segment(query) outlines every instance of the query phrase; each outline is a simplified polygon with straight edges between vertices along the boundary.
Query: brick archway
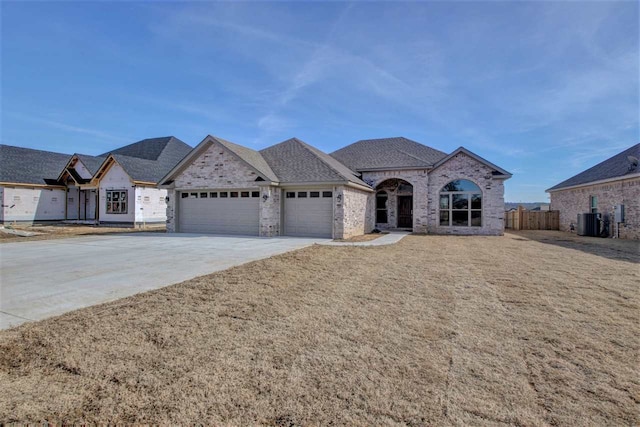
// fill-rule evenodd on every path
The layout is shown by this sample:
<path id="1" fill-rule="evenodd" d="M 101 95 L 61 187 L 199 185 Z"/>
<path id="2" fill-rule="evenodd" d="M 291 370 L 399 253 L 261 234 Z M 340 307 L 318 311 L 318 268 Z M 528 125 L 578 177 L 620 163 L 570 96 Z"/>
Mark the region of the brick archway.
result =
<path id="1" fill-rule="evenodd" d="M 375 220 L 376 228 L 385 229 L 391 229 L 396 228 L 409 229 L 413 229 L 413 185 L 406 180 L 399 178 L 386 178 L 378 183 L 375 187 L 376 192 L 375 205 Z"/>

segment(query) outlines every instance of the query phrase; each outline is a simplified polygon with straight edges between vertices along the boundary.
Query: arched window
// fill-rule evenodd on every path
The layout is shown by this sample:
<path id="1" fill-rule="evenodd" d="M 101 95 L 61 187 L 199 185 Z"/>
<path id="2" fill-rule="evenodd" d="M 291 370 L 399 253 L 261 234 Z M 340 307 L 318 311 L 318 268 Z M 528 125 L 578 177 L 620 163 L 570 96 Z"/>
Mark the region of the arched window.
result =
<path id="1" fill-rule="evenodd" d="M 465 226 L 478 227 L 482 226 L 482 192 L 476 184 L 468 180 L 456 180 L 449 183 L 443 187 L 440 193 L 440 226 Z"/>
<path id="2" fill-rule="evenodd" d="M 388 223 L 388 218 L 387 207 L 388 195 L 386 191 L 379 191 L 376 195 L 376 223 Z"/>

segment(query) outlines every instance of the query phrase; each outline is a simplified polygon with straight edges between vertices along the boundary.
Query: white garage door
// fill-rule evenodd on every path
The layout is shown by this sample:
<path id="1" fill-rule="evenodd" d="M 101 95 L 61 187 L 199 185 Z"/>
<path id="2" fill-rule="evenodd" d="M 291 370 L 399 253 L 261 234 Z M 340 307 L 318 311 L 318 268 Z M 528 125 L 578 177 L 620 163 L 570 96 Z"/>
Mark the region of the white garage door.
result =
<path id="1" fill-rule="evenodd" d="M 284 234 L 289 236 L 332 237 L 333 211 L 333 194 L 331 189 L 323 190 L 307 190 L 285 191 L 284 214 Z"/>
<path id="2" fill-rule="evenodd" d="M 259 235 L 259 191 L 253 190 L 198 190 L 200 191 L 180 192 L 178 201 L 179 207 L 178 219 L 180 232 L 226 234 Z"/>

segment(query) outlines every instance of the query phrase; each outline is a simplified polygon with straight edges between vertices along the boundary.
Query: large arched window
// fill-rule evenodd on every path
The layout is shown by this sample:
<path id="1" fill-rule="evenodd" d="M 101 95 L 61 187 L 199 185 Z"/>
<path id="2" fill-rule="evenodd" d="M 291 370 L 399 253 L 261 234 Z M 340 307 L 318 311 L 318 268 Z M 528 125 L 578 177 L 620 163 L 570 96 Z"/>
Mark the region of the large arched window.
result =
<path id="1" fill-rule="evenodd" d="M 440 226 L 465 226 L 478 227 L 482 226 L 482 193 L 479 187 L 474 183 L 468 180 L 456 180 L 449 183 L 443 187 L 440 193 Z"/>
<path id="2" fill-rule="evenodd" d="M 387 203 L 388 199 L 388 195 L 386 191 L 379 191 L 376 195 L 376 223 L 382 223 L 386 224 L 388 222 Z"/>

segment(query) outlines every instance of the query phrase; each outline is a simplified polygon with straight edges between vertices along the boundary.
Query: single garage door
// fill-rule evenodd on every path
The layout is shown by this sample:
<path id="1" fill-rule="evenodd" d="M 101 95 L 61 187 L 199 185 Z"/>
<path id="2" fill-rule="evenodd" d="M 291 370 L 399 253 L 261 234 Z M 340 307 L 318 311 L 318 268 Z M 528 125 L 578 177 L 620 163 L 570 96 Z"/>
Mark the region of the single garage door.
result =
<path id="1" fill-rule="evenodd" d="M 326 237 L 332 238 L 333 212 L 333 194 L 331 189 L 319 190 L 313 190 L 307 190 L 285 191 L 284 214 L 284 234 L 290 236 Z"/>
<path id="2" fill-rule="evenodd" d="M 178 232 L 250 235 L 259 235 L 259 191 L 249 189 L 239 190 L 218 190 L 212 189 L 187 192 L 181 192 L 179 196 L 179 214 L 178 218 L 179 224 Z"/>

